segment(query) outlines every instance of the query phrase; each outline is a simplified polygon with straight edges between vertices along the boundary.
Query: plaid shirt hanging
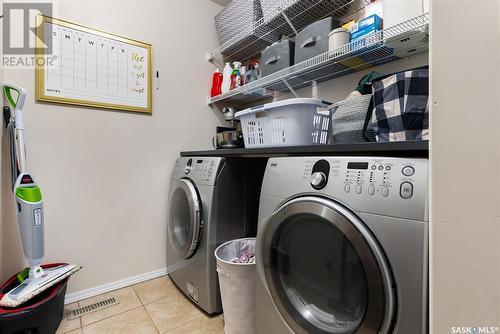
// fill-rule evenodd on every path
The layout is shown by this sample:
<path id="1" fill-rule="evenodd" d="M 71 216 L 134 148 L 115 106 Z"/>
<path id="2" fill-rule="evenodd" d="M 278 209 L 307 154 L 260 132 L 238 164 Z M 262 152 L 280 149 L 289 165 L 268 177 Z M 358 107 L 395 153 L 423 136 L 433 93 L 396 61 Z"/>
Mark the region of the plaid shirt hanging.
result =
<path id="1" fill-rule="evenodd" d="M 378 78 L 372 81 L 373 99 L 373 110 L 371 116 L 371 128 L 375 131 L 377 141 L 381 142 L 394 141 L 423 140 L 427 140 L 429 136 L 428 105 L 429 87 L 429 73 L 428 66 L 426 66 Z"/>

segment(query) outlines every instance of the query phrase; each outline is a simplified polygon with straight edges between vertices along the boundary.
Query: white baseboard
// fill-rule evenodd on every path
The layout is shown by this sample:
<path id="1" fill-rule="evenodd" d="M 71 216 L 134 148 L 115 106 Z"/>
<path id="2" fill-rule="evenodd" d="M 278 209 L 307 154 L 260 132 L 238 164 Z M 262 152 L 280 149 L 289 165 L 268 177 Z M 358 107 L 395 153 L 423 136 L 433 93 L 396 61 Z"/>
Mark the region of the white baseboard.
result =
<path id="1" fill-rule="evenodd" d="M 71 303 L 95 296 L 101 294 L 132 285 L 166 275 L 169 271 L 166 267 L 157 270 L 134 276 L 126 278 L 116 281 L 108 283 L 92 288 L 68 294 L 65 297 L 65 304 Z"/>

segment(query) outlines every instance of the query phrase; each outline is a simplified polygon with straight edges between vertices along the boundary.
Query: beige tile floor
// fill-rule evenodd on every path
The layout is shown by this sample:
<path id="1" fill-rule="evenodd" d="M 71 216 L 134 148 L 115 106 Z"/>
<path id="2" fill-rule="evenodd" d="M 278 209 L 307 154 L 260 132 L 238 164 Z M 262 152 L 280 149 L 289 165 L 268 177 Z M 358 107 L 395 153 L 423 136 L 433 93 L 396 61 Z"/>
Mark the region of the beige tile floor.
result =
<path id="1" fill-rule="evenodd" d="M 223 315 L 209 317 L 185 297 L 174 285 L 168 276 L 159 278 L 97 296 L 71 304 L 65 306 L 65 315 L 56 334 L 129 334 L 147 334 L 151 333 L 186 334 L 196 333 L 205 334 L 220 334 L 224 333 Z M 70 321 L 67 320 L 67 315 L 71 310 L 104 300 L 111 296 L 118 298 L 120 304 L 91 313 Z"/>

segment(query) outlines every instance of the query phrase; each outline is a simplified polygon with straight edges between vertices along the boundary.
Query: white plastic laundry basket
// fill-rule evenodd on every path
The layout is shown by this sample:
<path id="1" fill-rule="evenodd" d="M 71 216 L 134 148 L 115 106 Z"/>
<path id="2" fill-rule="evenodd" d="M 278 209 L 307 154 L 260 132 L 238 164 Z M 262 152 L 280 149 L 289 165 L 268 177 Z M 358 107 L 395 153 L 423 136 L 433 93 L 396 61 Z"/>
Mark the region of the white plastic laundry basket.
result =
<path id="1" fill-rule="evenodd" d="M 246 148 L 265 147 L 288 146 L 302 146 L 324 144 L 328 144 L 330 135 L 331 123 L 330 112 L 327 108 L 329 103 L 321 100 L 309 98 L 296 98 L 270 103 L 250 108 L 236 113 L 235 117 L 241 121 L 242 128 L 245 146 Z"/>
<path id="2" fill-rule="evenodd" d="M 256 309 L 255 294 L 255 290 L 256 268 L 255 263 L 234 263 L 230 260 L 239 257 L 245 252 L 250 252 L 255 253 L 255 238 L 246 238 L 229 241 L 219 246 L 215 251 L 223 309 L 225 326 L 225 334 L 255 334 L 256 330 L 255 326 L 256 318 L 255 307 Z"/>

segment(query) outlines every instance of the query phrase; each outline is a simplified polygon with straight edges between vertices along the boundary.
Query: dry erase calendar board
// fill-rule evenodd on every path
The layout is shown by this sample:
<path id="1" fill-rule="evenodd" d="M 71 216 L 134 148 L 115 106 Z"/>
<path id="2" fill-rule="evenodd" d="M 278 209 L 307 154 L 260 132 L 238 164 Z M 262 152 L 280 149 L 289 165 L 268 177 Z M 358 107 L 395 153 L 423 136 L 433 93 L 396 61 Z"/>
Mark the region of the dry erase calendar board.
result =
<path id="1" fill-rule="evenodd" d="M 38 66 L 36 72 L 36 101 L 52 102 L 138 112 L 151 113 L 152 108 L 151 45 L 100 31 L 65 21 L 40 15 L 38 27 L 40 30 L 38 36 L 42 36 L 42 41 L 45 45 L 51 38 L 53 63 L 46 62 L 44 66 Z"/>

